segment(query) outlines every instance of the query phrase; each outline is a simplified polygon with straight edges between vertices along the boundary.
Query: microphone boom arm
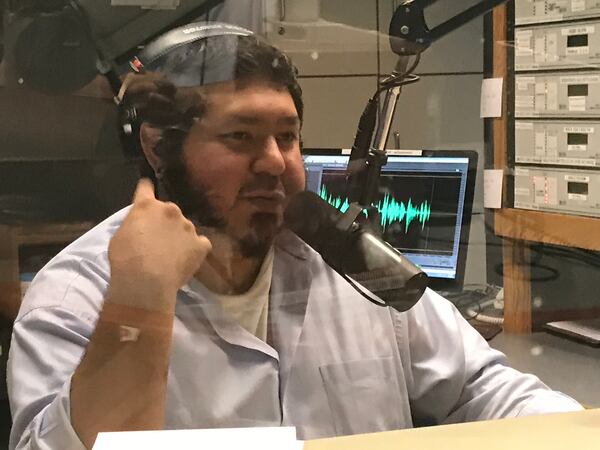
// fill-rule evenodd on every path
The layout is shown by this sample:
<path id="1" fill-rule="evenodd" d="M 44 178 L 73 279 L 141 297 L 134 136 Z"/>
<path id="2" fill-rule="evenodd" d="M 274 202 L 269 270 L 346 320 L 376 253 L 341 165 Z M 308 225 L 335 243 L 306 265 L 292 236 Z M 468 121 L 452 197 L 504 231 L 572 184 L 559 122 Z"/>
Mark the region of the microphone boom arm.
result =
<path id="1" fill-rule="evenodd" d="M 427 26 L 424 14 L 425 9 L 439 0 L 404 0 L 396 9 L 391 20 L 389 28 L 390 43 L 394 52 L 400 55 L 414 55 L 422 52 L 433 43 L 472 20 L 485 14 L 508 0 L 484 0 L 479 2 L 435 27 L 431 29 Z"/>
<path id="2" fill-rule="evenodd" d="M 387 163 L 386 145 L 397 102 L 403 85 L 416 82 L 419 78 L 412 73 L 419 63 L 421 54 L 429 45 L 473 19 L 489 11 L 508 0 L 484 0 L 429 31 L 422 10 L 437 0 L 405 0 L 395 11 L 390 25 L 389 34 L 392 51 L 399 55 L 399 60 L 391 76 L 382 82 L 380 87 L 370 99 L 361 116 L 347 167 L 348 198 L 350 202 L 348 210 L 336 217 L 331 213 L 330 218 L 336 231 L 344 236 L 353 236 L 353 248 L 357 253 L 356 258 L 363 266 L 372 254 L 383 257 L 368 270 L 358 270 L 354 267 L 339 266 L 331 255 L 338 254 L 337 249 L 318 252 L 329 255 L 328 262 L 369 300 L 382 306 L 391 306 L 400 311 L 406 310 L 416 303 L 427 286 L 427 275 L 411 262 L 377 236 L 382 234 L 378 209 L 374 204 L 379 195 L 379 180 L 382 168 Z M 391 289 L 382 288 L 386 280 L 393 280 Z M 381 303 L 364 292 L 376 292 Z M 361 232 L 361 222 L 365 225 L 364 211 L 368 212 L 366 226 Z M 379 107 L 379 96 L 385 92 L 381 111 Z M 416 58 L 409 67 L 409 61 L 411 57 Z M 371 251 L 375 248 L 379 248 L 379 252 Z M 353 255 L 345 255 L 350 259 Z M 314 240 L 308 236 L 308 241 Z M 392 277 L 390 271 L 395 271 Z"/>
<path id="3" fill-rule="evenodd" d="M 419 62 L 421 53 L 433 43 L 470 21 L 490 11 L 509 0 L 483 0 L 430 30 L 425 22 L 424 9 L 439 0 L 405 0 L 396 8 L 389 26 L 389 38 L 392 51 L 399 55 L 399 60 L 391 76 L 382 82 L 381 86 L 369 101 L 361 117 L 348 163 L 347 180 L 349 188 L 348 197 L 350 201 L 369 211 L 368 217 L 373 227 L 377 228 L 378 210 L 372 206 L 378 195 L 380 172 L 387 161 L 386 146 L 391 126 L 402 85 L 418 81 L 418 77 L 412 74 Z M 385 91 L 382 108 L 378 111 L 379 96 Z M 410 57 L 415 57 L 413 64 L 407 69 Z"/>

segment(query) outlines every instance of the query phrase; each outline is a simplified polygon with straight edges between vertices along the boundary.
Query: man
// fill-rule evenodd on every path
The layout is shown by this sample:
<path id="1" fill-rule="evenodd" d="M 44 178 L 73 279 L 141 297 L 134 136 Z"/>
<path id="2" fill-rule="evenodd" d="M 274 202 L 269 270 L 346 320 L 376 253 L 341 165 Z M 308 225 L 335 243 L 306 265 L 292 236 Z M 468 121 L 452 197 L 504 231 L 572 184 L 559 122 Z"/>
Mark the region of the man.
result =
<path id="1" fill-rule="evenodd" d="M 295 70 L 286 56 L 244 32 L 216 37 L 181 48 L 161 62 L 162 73 L 128 78 L 124 98 L 141 115 L 140 145 L 157 178 L 161 199 L 156 198 L 151 182 L 140 181 L 130 208 L 118 212 L 60 253 L 34 280 L 15 323 L 9 370 L 9 385 L 14 424 L 10 446 L 14 449 L 90 449 L 99 431 L 151 429 L 295 425 L 302 439 L 548 412 L 580 409 L 575 401 L 546 387 L 537 378 L 510 370 L 503 355 L 491 349 L 449 303 L 430 290 L 407 314 L 370 304 L 295 235 L 281 228 L 283 209 L 289 197 L 305 188 L 299 137 L 303 107 Z"/>

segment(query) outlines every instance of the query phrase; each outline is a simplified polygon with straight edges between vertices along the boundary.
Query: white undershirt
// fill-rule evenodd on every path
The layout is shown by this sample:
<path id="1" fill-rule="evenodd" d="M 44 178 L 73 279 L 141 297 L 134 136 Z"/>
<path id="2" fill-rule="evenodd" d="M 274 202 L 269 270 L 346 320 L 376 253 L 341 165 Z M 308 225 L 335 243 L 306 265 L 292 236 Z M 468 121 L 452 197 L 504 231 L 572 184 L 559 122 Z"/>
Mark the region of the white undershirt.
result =
<path id="1" fill-rule="evenodd" d="M 260 270 L 254 283 L 248 291 L 240 295 L 228 295 L 214 294 L 221 304 L 224 311 L 235 320 L 238 324 L 261 340 L 266 341 L 267 337 L 268 301 L 271 282 L 274 256 L 273 248 L 271 248 L 265 257 Z"/>

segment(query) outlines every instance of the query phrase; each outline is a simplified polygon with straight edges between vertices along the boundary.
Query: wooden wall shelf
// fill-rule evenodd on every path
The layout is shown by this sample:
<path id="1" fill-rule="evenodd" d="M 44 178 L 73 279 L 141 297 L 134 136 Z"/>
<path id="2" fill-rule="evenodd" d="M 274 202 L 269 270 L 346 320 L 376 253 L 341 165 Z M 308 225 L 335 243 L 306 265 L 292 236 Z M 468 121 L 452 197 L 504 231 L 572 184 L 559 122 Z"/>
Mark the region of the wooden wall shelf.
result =
<path id="1" fill-rule="evenodd" d="M 497 211 L 495 215 L 495 233 L 500 236 L 508 238 L 529 241 L 600 251 L 600 219 L 593 217 L 573 216 L 553 213 L 505 208 Z"/>

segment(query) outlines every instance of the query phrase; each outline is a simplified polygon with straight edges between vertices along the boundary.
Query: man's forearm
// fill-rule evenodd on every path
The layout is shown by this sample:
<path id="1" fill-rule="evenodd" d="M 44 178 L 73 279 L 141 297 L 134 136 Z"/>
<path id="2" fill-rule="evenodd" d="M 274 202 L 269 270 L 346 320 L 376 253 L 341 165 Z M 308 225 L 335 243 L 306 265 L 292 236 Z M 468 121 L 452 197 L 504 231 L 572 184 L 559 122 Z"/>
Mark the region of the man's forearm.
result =
<path id="1" fill-rule="evenodd" d="M 146 430 L 163 428 L 165 398 L 172 333 L 173 313 L 157 312 L 123 305 L 118 294 L 107 299 L 83 359 L 72 378 L 70 396 L 72 425 L 86 447 L 91 448 L 98 432 L 106 431 Z"/>

